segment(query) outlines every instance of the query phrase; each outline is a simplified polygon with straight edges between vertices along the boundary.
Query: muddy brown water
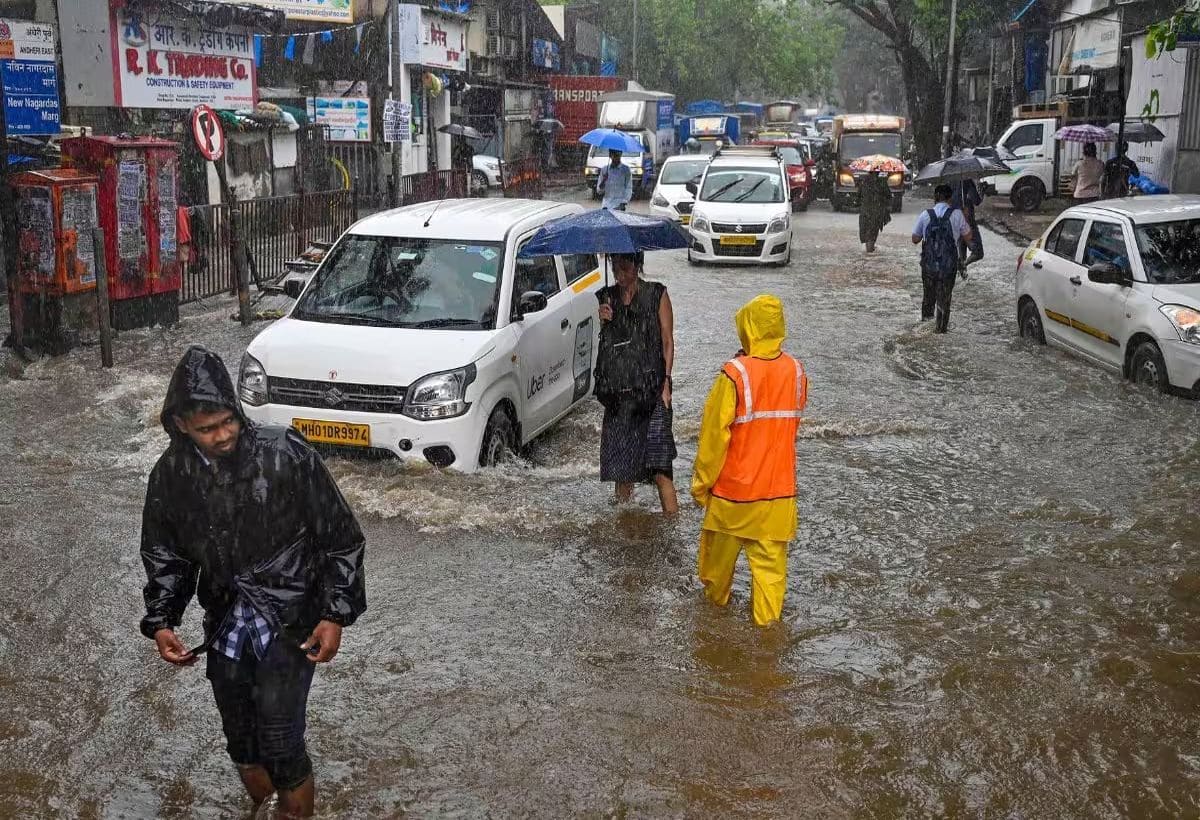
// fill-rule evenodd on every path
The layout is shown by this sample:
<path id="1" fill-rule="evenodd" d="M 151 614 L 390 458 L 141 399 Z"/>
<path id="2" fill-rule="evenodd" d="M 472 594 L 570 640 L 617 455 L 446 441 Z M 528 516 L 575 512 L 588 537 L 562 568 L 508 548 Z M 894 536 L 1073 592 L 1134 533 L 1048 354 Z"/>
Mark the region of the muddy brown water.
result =
<path id="1" fill-rule="evenodd" d="M 693 575 L 699 512 L 663 524 L 644 488 L 637 508 L 615 509 L 597 478 L 598 408 L 580 410 L 532 447 L 527 461 L 467 477 L 389 463 L 330 462 L 368 535 L 369 611 L 347 635 L 340 657 L 316 676 L 308 725 L 324 817 L 925 817 L 1175 817 L 1200 815 L 1200 591 L 1195 403 L 1149 395 L 1073 359 L 1017 341 L 1011 287 L 1017 248 L 988 234 L 989 257 L 956 294 L 952 334 L 937 338 L 915 322 L 918 284 L 906 213 L 888 228 L 873 258 L 855 244 L 855 218 L 819 209 L 797 218 L 797 254 L 787 270 L 689 268 L 678 253 L 653 255 L 647 274 L 668 284 L 678 314 L 676 385 L 677 480 L 687 487 L 703 399 L 716 369 L 737 347 L 731 314 L 760 291 L 782 296 L 793 335 L 786 346 L 807 363 L 812 396 L 798 451 L 801 529 L 792 550 L 784 624 L 764 632 L 749 625 L 744 568 L 727 611 L 706 605 Z M 230 323 L 227 302 L 189 308 L 180 327 L 121 335 L 115 371 L 100 372 L 91 349 L 32 365 L 20 379 L 0 379 L 0 817 L 231 817 L 246 813 L 202 672 L 165 667 L 137 632 L 142 577 L 136 548 L 145 476 L 165 441 L 155 417 L 171 366 L 189 342 L 205 342 L 235 362 L 253 334 Z M 194 607 L 184 631 L 199 631 Z"/>

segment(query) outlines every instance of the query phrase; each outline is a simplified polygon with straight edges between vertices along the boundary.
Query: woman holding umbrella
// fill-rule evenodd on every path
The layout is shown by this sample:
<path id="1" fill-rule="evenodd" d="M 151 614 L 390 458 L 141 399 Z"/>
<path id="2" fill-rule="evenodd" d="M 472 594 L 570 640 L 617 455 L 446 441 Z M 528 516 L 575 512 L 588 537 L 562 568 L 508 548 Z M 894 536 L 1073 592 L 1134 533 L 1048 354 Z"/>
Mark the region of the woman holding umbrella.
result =
<path id="1" fill-rule="evenodd" d="M 848 167 L 853 171 L 863 173 L 857 180 L 859 192 L 859 230 L 860 242 L 864 244 L 868 253 L 873 253 L 878 235 L 891 220 L 892 194 L 885 174 L 904 173 L 904 166 L 898 159 L 884 155 L 873 155 L 853 160 Z"/>

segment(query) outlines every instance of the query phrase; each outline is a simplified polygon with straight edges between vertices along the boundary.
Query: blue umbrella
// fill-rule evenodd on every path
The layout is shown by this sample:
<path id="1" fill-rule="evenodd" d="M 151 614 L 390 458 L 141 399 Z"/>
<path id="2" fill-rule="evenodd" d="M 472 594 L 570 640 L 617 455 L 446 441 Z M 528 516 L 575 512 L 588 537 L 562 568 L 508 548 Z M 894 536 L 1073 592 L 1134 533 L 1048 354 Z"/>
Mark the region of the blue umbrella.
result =
<path id="1" fill-rule="evenodd" d="M 544 225 L 520 251 L 519 256 L 526 257 L 591 253 L 631 253 L 648 250 L 682 249 L 688 247 L 689 239 L 672 221 L 622 211 L 595 209 L 550 221 Z"/>
<path id="2" fill-rule="evenodd" d="M 683 249 L 689 246 L 689 237 L 672 221 L 602 208 L 583 212 L 547 222 L 521 249 L 517 256 L 524 258 L 539 256 L 593 253 L 605 254 L 605 283 L 609 282 L 607 255 L 615 253 L 628 254 L 649 250 Z"/>
<path id="3" fill-rule="evenodd" d="M 626 153 L 641 153 L 645 152 L 645 147 L 639 139 L 623 131 L 607 128 L 597 128 L 586 133 L 579 138 L 579 142 L 609 150 L 617 150 Z"/>

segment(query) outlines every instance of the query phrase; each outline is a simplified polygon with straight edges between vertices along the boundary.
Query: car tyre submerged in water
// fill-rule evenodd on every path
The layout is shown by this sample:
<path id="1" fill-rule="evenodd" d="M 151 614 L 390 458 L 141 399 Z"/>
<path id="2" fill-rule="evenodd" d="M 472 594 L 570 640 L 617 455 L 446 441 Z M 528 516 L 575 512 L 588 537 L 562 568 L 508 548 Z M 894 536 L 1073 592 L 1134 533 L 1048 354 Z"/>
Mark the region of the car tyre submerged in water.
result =
<path id="1" fill-rule="evenodd" d="M 1025 179 L 1015 185 L 1010 194 L 1010 199 L 1015 209 L 1024 212 L 1031 212 L 1039 208 L 1045 197 L 1046 192 L 1040 180 L 1036 179 Z"/>
<path id="2" fill-rule="evenodd" d="M 1022 338 L 1029 339 L 1039 344 L 1045 345 L 1044 330 L 1038 307 L 1031 298 L 1021 304 L 1018 313 L 1018 323 L 1019 333 Z"/>
<path id="3" fill-rule="evenodd" d="M 489 186 L 488 177 L 482 170 L 474 170 L 472 173 L 472 186 L 474 193 L 478 196 L 486 196 Z"/>
<path id="4" fill-rule="evenodd" d="M 1151 341 L 1142 341 L 1135 349 L 1131 358 L 1129 375 L 1135 384 L 1153 387 L 1158 393 L 1167 393 L 1171 390 L 1165 362 L 1157 345 Z"/>
<path id="5" fill-rule="evenodd" d="M 517 451 L 516 431 L 509 413 L 502 407 L 498 406 L 493 411 L 485 428 L 479 456 L 480 467 L 491 467 L 509 460 Z"/>

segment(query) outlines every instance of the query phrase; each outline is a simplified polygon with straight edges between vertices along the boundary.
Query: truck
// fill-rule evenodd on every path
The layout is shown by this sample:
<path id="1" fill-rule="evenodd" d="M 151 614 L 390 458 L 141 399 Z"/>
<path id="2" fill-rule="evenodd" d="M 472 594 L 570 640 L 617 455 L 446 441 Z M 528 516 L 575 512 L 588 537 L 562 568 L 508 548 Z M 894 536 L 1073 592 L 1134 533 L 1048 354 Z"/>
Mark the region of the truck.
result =
<path id="1" fill-rule="evenodd" d="M 1036 210 L 1048 196 L 1070 195 L 1071 189 L 1071 175 L 1075 165 L 1083 156 L 1081 143 L 1056 141 L 1054 135 L 1063 125 L 1088 122 L 1105 127 L 1104 118 L 1092 119 L 1069 116 L 1068 102 L 1064 101 L 1041 106 L 1020 106 L 1014 109 L 1014 119 L 997 142 L 996 150 L 1007 157 L 1004 162 L 1012 169 L 1008 175 L 989 177 L 984 181 L 988 190 L 1010 198 L 1015 209 L 1026 212 Z"/>
<path id="2" fill-rule="evenodd" d="M 677 135 L 678 143 L 681 148 L 692 137 L 700 142 L 703 153 L 711 155 L 717 150 L 719 142 L 724 146 L 740 144 L 741 124 L 738 115 L 726 114 L 691 116 L 682 118 L 677 127 Z"/>
<path id="3" fill-rule="evenodd" d="M 778 100 L 764 105 L 764 127 L 768 129 L 791 125 L 798 123 L 805 107 L 799 102 L 792 100 Z"/>
<path id="4" fill-rule="evenodd" d="M 609 76 L 552 74 L 548 79 L 554 98 L 554 117 L 563 123 L 563 128 L 557 132 L 556 143 L 560 150 L 567 148 L 580 148 L 579 137 L 598 126 L 598 104 L 600 97 L 607 93 L 625 90 L 629 83 L 622 78 Z"/>
<path id="5" fill-rule="evenodd" d="M 835 211 L 858 207 L 857 175 L 848 166 L 855 159 L 867 156 L 882 155 L 895 158 L 901 162 L 904 151 L 903 136 L 906 123 L 905 118 L 889 115 L 863 114 L 845 114 L 834 117 L 832 134 L 834 157 L 834 174 L 831 204 Z M 887 181 L 892 193 L 892 212 L 902 211 L 905 186 L 905 173 L 899 172 L 890 174 Z"/>
<path id="6" fill-rule="evenodd" d="M 633 173 L 635 195 L 650 195 L 657 179 L 657 172 L 664 160 L 675 152 L 676 143 L 675 120 L 675 95 L 664 92 L 643 90 L 624 90 L 601 95 L 598 102 L 598 127 L 622 130 L 636 137 L 644 145 L 640 153 L 626 153 L 621 160 Z M 596 186 L 601 168 L 610 161 L 606 150 L 593 147 L 589 150 L 584 170 L 585 179 L 592 191 L 593 198 L 600 198 Z"/>

